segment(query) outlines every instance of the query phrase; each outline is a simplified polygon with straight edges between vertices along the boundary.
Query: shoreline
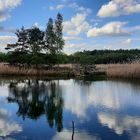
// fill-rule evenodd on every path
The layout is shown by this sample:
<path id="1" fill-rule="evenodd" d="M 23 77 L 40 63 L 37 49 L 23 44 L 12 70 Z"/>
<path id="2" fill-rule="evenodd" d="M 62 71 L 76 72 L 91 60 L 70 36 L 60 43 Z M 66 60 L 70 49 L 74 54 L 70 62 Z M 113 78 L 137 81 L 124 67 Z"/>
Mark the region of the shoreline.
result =
<path id="1" fill-rule="evenodd" d="M 17 67 L 1 64 L 0 65 L 0 76 L 3 77 L 36 77 L 57 78 L 82 78 L 87 77 L 91 78 L 98 77 L 112 78 L 121 79 L 140 79 L 140 63 L 136 62 L 135 63 L 127 64 L 108 64 L 96 65 L 96 68 L 91 70 L 90 68 L 90 73 L 83 73 L 83 70 L 81 73 L 81 69 L 75 69 L 74 67 L 67 65 L 62 65 L 59 69 L 56 67 L 53 68 L 48 70 L 42 69 L 35 69 L 31 68 Z"/>

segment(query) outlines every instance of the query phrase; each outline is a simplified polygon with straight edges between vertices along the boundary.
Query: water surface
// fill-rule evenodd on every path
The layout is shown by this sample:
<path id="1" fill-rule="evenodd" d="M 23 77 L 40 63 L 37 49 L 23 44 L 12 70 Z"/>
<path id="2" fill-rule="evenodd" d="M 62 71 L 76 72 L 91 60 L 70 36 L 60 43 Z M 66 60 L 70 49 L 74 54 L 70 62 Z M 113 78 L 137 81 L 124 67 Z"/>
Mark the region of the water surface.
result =
<path id="1" fill-rule="evenodd" d="M 77 80 L 72 79 L 68 80 L 48 80 L 26 79 L 9 79 L 1 78 L 0 83 L 0 140 L 73 140 L 136 140 L 140 139 L 140 84 L 138 81 L 136 82 L 120 81 L 106 80 L 99 81 Z"/>

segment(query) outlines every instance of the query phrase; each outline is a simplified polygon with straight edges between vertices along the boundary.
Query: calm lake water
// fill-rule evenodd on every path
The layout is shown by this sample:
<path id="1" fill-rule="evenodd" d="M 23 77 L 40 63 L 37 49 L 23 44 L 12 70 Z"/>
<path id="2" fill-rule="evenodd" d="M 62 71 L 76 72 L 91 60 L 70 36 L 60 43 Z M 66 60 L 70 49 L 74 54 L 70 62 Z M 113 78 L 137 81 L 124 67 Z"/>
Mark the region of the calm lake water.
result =
<path id="1" fill-rule="evenodd" d="M 6 79 L 0 78 L 0 140 L 139 140 L 140 138 L 140 82 L 115 81 L 111 80 L 94 81 L 76 80 L 72 79 L 68 80 L 40 80 L 32 79 L 34 80 L 14 79 Z"/>

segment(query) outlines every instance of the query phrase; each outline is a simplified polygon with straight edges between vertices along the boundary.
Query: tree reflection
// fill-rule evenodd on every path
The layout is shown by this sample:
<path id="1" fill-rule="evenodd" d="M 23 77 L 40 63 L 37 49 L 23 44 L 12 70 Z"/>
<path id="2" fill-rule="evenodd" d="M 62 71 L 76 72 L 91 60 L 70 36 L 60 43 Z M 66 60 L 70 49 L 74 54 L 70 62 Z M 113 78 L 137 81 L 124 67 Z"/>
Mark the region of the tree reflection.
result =
<path id="1" fill-rule="evenodd" d="M 25 120 L 26 116 L 27 117 L 31 119 L 37 120 L 40 116 L 45 114 L 49 125 L 51 127 L 53 127 L 55 124 L 59 133 L 63 128 L 63 105 L 62 90 L 60 86 L 59 85 L 59 81 L 49 81 L 29 80 L 25 80 L 23 81 L 15 81 L 10 83 L 9 86 L 9 95 L 7 99 L 9 103 L 16 103 L 18 104 L 18 108 L 17 115 L 20 116 Z"/>

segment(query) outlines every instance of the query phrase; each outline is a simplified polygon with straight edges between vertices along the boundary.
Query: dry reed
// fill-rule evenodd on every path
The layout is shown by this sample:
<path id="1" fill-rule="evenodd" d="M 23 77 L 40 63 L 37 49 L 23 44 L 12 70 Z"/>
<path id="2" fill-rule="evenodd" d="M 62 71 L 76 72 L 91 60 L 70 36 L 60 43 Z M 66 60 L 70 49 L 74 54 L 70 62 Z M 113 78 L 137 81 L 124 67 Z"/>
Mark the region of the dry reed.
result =
<path id="1" fill-rule="evenodd" d="M 101 65 L 97 65 L 97 69 L 104 70 L 106 72 L 107 76 L 107 77 L 116 78 L 123 78 L 136 79 L 140 79 L 140 62 L 134 62 L 130 64 L 111 64 Z"/>
<path id="2" fill-rule="evenodd" d="M 17 76 L 15 75 L 19 76 L 17 75 L 24 76 L 64 76 L 69 75 L 70 70 L 66 69 L 68 70 L 65 69 L 60 71 L 54 70 L 45 70 L 41 69 L 39 70 L 31 68 L 17 67 L 6 65 L 2 63 L 0 65 L 0 75 L 8 75 L 12 76 L 10 75 Z"/>

